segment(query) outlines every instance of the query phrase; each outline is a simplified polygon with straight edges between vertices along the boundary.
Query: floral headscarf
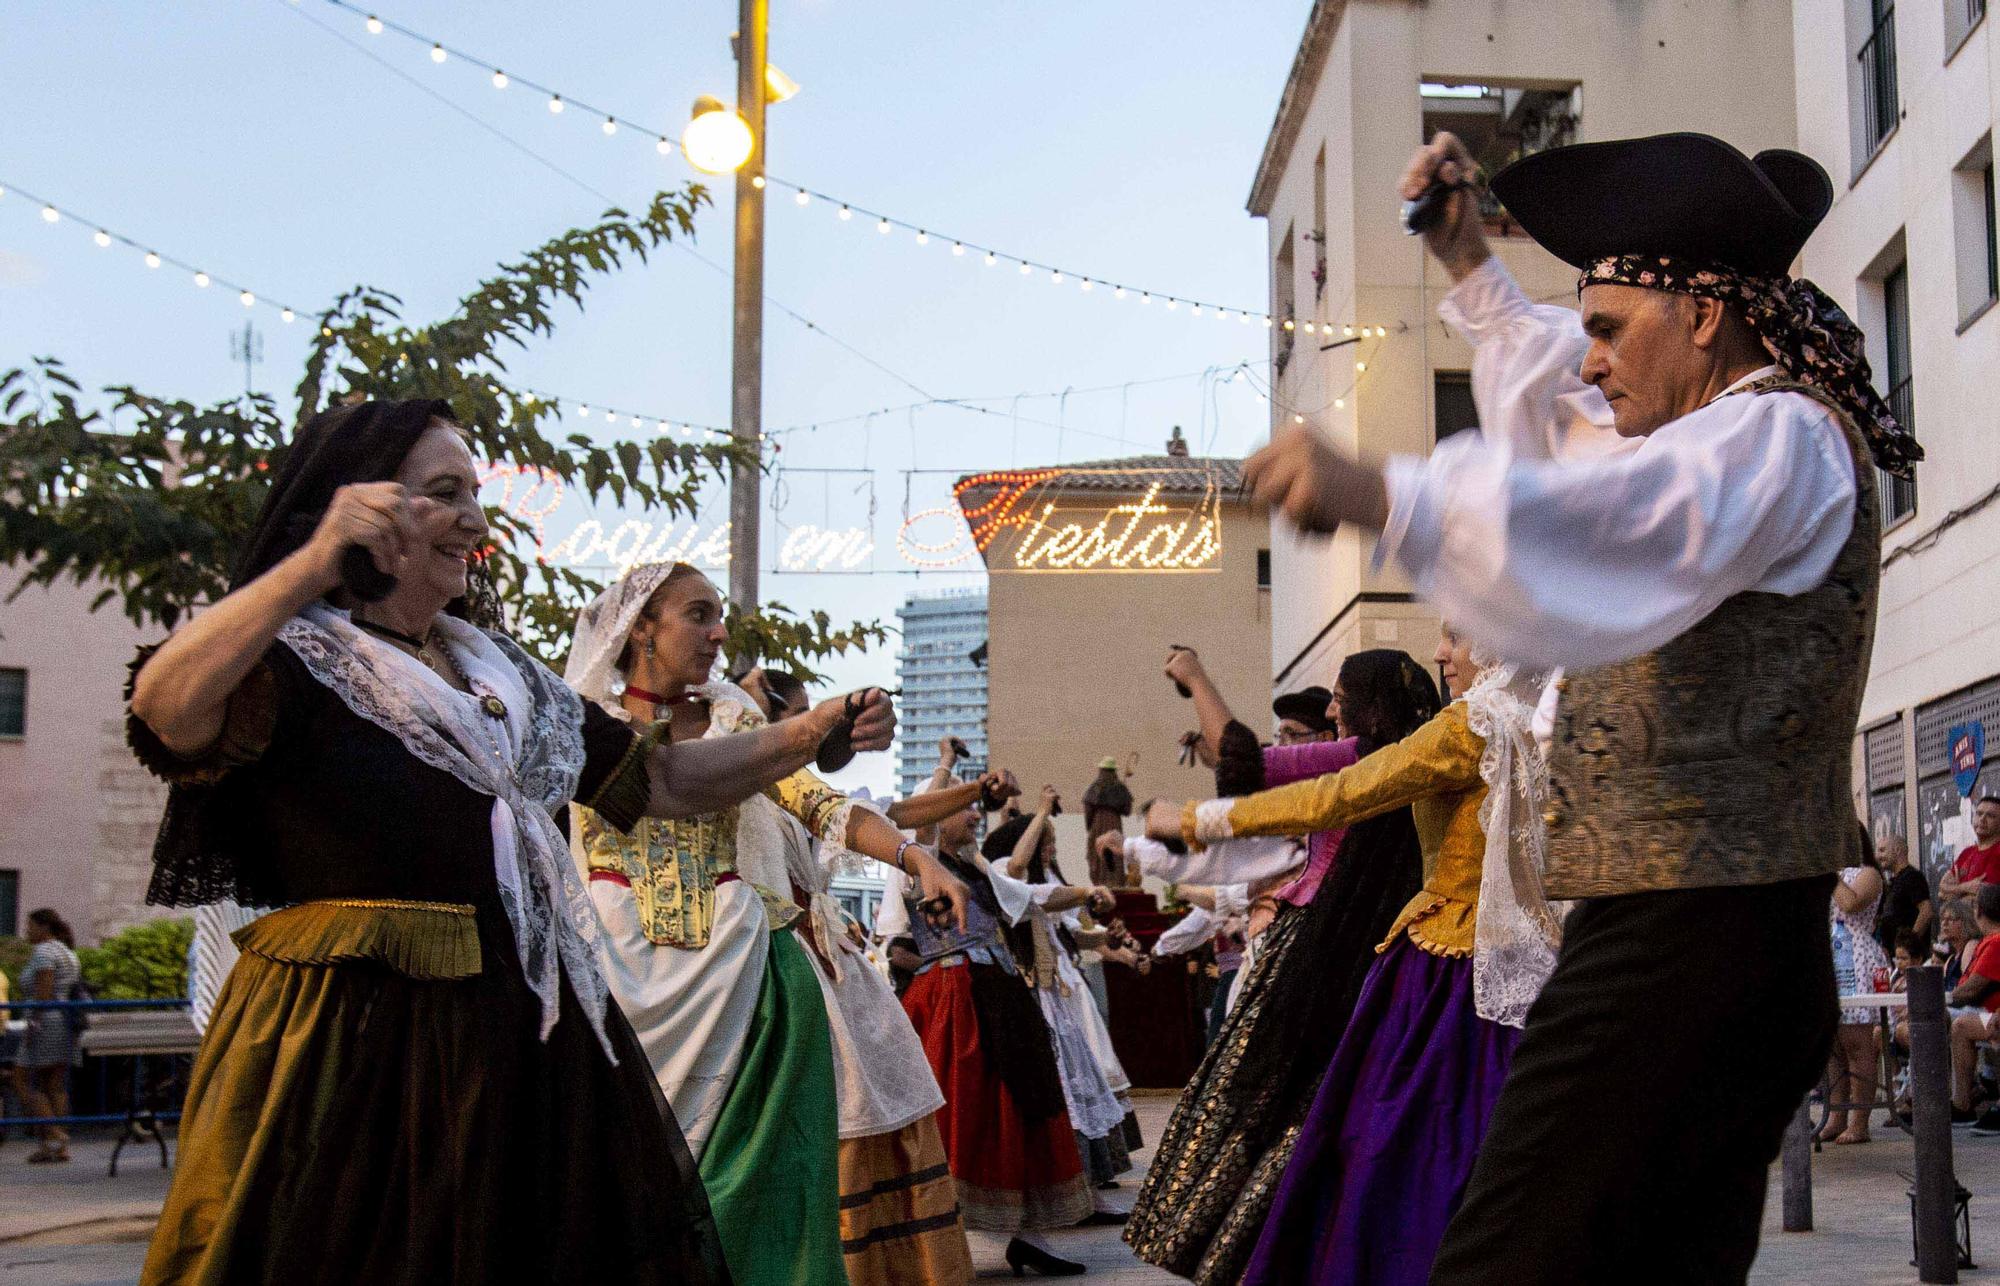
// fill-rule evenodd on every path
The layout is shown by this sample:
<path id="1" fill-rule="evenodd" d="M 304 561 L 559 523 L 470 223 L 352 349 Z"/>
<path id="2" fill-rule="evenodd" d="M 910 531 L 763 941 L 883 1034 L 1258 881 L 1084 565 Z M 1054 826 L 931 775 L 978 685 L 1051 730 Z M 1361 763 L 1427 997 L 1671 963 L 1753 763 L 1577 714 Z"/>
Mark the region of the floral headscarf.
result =
<path id="1" fill-rule="evenodd" d="M 1824 390 L 1850 415 L 1865 438 L 1878 467 L 1907 479 L 1925 454 L 1909 429 L 1900 423 L 1873 386 L 1861 331 L 1832 299 L 1807 279 L 1749 274 L 1658 255 L 1620 255 L 1596 259 L 1582 273 L 1577 290 L 1593 284 L 1620 284 L 1717 299 L 1737 304 L 1772 359 L 1792 378 Z"/>

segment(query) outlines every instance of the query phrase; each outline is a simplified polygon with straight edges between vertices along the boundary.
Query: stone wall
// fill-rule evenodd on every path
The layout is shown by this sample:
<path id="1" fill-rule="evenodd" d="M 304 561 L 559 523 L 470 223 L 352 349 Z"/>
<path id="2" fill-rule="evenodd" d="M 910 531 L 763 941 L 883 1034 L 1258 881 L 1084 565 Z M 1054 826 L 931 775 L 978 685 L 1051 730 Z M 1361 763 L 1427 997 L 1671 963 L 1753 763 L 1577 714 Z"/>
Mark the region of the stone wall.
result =
<path id="1" fill-rule="evenodd" d="M 145 905 L 145 895 L 151 872 L 151 851 L 166 801 L 167 787 L 138 764 L 125 743 L 122 719 L 106 719 L 100 725 L 95 818 L 89 832 L 94 849 L 90 865 L 92 918 L 87 933 L 90 940 L 100 940 L 134 923 L 180 912 Z"/>

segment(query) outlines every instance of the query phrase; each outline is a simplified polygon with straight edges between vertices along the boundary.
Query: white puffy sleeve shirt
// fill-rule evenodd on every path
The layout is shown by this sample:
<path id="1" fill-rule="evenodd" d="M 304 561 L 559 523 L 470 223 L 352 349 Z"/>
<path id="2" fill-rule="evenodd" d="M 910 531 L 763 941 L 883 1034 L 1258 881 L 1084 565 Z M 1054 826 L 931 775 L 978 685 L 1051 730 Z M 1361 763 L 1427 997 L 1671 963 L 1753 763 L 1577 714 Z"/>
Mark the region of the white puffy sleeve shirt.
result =
<path id="1" fill-rule="evenodd" d="M 1821 404 L 1797 394 L 1722 397 L 1628 445 L 1607 438 L 1610 408 L 1577 374 L 1587 340 L 1574 310 L 1531 304 L 1496 259 L 1491 259 L 1452 290 L 1439 311 L 1476 345 L 1473 384 L 1483 435 L 1449 439 L 1431 458 L 1392 457 L 1386 469 L 1391 512 L 1375 559 L 1395 558 L 1454 628 L 1504 658 L 1535 667 L 1603 665 L 1653 650 L 1694 626 L 1728 598 L 1747 590 L 1796 595 L 1822 582 L 1853 526 L 1854 462 L 1839 426 Z"/>

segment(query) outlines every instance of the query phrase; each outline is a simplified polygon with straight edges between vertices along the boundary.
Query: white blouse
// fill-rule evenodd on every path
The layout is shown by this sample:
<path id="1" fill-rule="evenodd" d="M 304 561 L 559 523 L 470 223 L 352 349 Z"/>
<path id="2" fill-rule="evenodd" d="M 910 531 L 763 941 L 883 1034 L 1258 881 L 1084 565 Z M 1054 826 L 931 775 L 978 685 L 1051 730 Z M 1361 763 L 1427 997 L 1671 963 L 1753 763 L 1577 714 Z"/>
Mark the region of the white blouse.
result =
<path id="1" fill-rule="evenodd" d="M 1493 652 L 1524 665 L 1582 667 L 1611 663 L 1655 649 L 1695 625 L 1729 597 L 1748 590 L 1794 595 L 1820 585 L 1851 530 L 1856 489 L 1853 459 L 1839 426 L 1822 405 L 1798 393 L 1719 398 L 1626 447 L 1606 436 L 1610 407 L 1577 373 L 1587 341 L 1574 310 L 1531 304 L 1497 260 L 1490 259 L 1450 292 L 1439 311 L 1476 344 L 1473 385 L 1483 433 L 1450 438 L 1429 458 L 1393 457 L 1386 468 L 1391 516 L 1376 549 L 1376 564 L 1393 556 L 1452 625 Z M 1738 383 L 1777 372 L 1770 366 Z"/>

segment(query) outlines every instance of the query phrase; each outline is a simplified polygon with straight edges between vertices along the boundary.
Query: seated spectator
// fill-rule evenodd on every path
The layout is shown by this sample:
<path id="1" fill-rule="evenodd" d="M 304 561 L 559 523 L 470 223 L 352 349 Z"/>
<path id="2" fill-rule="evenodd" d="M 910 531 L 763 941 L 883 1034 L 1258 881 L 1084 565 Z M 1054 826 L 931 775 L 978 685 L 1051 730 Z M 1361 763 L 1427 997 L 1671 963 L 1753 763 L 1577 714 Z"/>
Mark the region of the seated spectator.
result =
<path id="1" fill-rule="evenodd" d="M 1982 937 L 1960 982 L 1949 994 L 1948 1003 L 1958 1010 L 1950 1025 L 1953 1079 L 1953 1124 L 1977 1123 L 1980 1134 L 2000 1134 L 2000 1110 L 1990 1110 L 1982 1117 L 1973 1117 L 1973 1090 L 1980 1048 L 1994 1037 L 1993 1014 L 2000 1009 L 2000 881 L 1983 886 L 1976 899 L 1976 921 Z"/>
<path id="2" fill-rule="evenodd" d="M 1929 954 L 1928 942 L 1913 932 L 1906 930 L 1899 934 L 1894 944 L 1892 962 L 1891 992 L 1900 994 L 1907 991 L 1908 971 L 1924 963 Z"/>
<path id="3" fill-rule="evenodd" d="M 1892 833 L 1883 837 L 1878 846 L 1878 855 L 1886 887 L 1877 920 L 1878 939 L 1886 950 L 1893 951 L 1904 932 L 1915 934 L 1925 944 L 1913 957 L 1920 961 L 1928 951 L 1928 943 L 1935 926 L 1935 908 L 1927 878 L 1910 861 L 1907 843 L 1902 836 Z"/>
<path id="4" fill-rule="evenodd" d="M 1944 985 L 1948 995 L 1960 984 L 1982 936 L 1972 903 L 1964 898 L 1944 903 L 1940 932 L 1941 940 L 1934 948 L 1934 954 L 1939 957 L 1944 969 Z"/>
<path id="5" fill-rule="evenodd" d="M 1975 842 L 1961 851 L 1949 872 L 1940 880 L 1939 893 L 1941 899 L 1975 898 L 1981 885 L 2000 882 L 2000 796 L 1989 795 L 1982 798 L 1975 807 L 1972 822 Z"/>

